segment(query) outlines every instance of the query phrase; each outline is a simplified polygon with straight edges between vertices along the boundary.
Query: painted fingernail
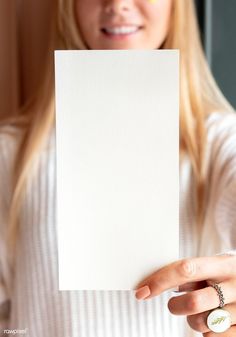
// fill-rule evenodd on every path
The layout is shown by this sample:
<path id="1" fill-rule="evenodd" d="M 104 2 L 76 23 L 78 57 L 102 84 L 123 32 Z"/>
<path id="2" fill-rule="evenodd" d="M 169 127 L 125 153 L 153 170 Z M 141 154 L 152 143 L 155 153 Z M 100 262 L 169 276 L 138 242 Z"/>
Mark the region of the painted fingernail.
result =
<path id="1" fill-rule="evenodd" d="M 139 299 L 144 299 L 150 295 L 151 293 L 150 289 L 147 285 L 145 286 L 144 286 L 138 289 L 137 290 L 135 294 L 136 298 Z"/>

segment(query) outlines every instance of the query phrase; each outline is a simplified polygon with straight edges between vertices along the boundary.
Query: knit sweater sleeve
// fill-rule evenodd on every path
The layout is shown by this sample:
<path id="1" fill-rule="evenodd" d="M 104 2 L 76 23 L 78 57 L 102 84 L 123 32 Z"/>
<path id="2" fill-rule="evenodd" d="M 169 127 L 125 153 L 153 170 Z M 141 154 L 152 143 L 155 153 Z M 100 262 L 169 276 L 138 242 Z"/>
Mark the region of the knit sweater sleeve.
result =
<path id="1" fill-rule="evenodd" d="M 210 211 L 213 216 L 212 220 L 214 224 L 214 229 L 220 240 L 219 253 L 224 253 L 231 252 L 232 254 L 236 254 L 236 114 L 231 114 L 224 116 L 219 116 L 213 124 L 211 133 L 212 132 L 211 165 L 211 176 L 208 177 L 211 182 L 211 187 L 210 191 L 211 199 Z"/>
<path id="2" fill-rule="evenodd" d="M 216 216 L 216 223 L 218 232 L 222 242 L 222 246 L 226 248 L 222 249 L 226 254 L 236 255 L 236 175 L 233 176 L 231 182 L 222 195 L 217 209 Z M 235 172 L 236 170 L 236 162 L 235 164 Z"/>
<path id="3" fill-rule="evenodd" d="M 7 247 L 6 240 L 8 221 L 8 215 L 10 203 L 11 187 L 11 180 L 13 165 L 13 160 L 15 153 L 16 148 L 16 144 L 14 139 L 12 127 L 7 127 L 5 126 L 0 128 L 0 335 L 4 328 L 6 328 L 8 320 L 10 313 L 10 291 L 8 290 L 10 282 L 10 269 L 8 261 Z"/>
<path id="4" fill-rule="evenodd" d="M 235 159 L 234 173 L 230 179 L 227 186 L 219 199 L 215 216 L 216 228 L 219 235 L 221 239 L 222 245 L 224 248 L 224 252 L 228 253 L 230 252 L 236 254 L 236 161 Z M 236 148 L 236 141 L 235 146 Z"/>

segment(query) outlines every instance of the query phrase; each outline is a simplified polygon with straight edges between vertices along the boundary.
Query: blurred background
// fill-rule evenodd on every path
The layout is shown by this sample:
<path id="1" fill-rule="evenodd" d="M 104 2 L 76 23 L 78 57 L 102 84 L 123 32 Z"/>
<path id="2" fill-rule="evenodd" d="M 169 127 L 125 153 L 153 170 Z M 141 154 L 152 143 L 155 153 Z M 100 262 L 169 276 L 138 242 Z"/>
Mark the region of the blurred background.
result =
<path id="1" fill-rule="evenodd" d="M 236 7 L 236 0 L 196 0 L 196 3 L 200 28 L 201 28 L 202 40 L 206 55 L 209 63 L 217 82 L 224 94 L 234 107 L 236 109 L 236 23 L 235 19 Z"/>
<path id="2" fill-rule="evenodd" d="M 50 17 L 53 1 L 43 0 L 38 1 L 28 0 L 0 0 L 0 118 L 8 115 L 17 113 L 19 107 L 22 106 L 35 90 L 45 59 L 46 42 L 49 30 Z M 232 105 L 236 108 L 236 24 L 235 20 L 236 6 L 236 0 L 196 0 L 196 5 L 203 44 L 210 66 L 221 89 Z"/>

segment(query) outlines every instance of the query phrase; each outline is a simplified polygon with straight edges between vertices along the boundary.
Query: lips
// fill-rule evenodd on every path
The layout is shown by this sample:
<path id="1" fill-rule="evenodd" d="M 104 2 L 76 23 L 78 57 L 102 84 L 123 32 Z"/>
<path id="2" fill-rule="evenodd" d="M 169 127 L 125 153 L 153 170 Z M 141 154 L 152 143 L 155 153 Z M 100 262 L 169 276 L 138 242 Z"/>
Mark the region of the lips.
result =
<path id="1" fill-rule="evenodd" d="M 108 25 L 101 28 L 101 32 L 106 35 L 112 37 L 119 37 L 135 34 L 141 29 L 144 28 L 140 25 L 128 24 L 122 24 L 118 25 Z"/>

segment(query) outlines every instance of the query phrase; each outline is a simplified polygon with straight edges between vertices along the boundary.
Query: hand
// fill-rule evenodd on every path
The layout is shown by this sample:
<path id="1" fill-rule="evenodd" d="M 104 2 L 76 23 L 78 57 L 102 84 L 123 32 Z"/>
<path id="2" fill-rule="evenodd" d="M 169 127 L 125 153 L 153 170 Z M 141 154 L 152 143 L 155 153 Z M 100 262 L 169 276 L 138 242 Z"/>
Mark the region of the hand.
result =
<path id="1" fill-rule="evenodd" d="M 236 337 L 236 256 L 226 255 L 210 257 L 191 258 L 177 261 L 161 268 L 140 282 L 136 288 L 136 299 L 149 299 L 154 297 L 169 289 L 179 286 L 179 291 L 183 291 L 187 293 L 176 297 L 173 297 L 169 300 L 168 307 L 171 313 L 177 315 L 186 315 L 188 323 L 191 328 L 202 333 L 204 337 Z M 230 312 L 232 320 L 232 327 L 224 333 L 214 333 L 210 331 L 206 323 L 206 319 L 212 309 L 219 307 L 219 297 L 216 290 L 210 286 L 211 282 L 220 284 L 225 300 L 225 304 L 224 309 Z M 143 286 L 142 290 L 138 291 Z"/>

